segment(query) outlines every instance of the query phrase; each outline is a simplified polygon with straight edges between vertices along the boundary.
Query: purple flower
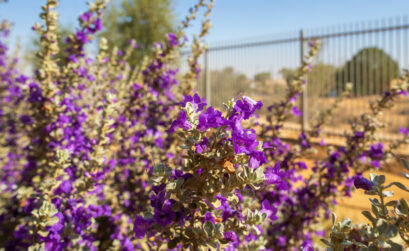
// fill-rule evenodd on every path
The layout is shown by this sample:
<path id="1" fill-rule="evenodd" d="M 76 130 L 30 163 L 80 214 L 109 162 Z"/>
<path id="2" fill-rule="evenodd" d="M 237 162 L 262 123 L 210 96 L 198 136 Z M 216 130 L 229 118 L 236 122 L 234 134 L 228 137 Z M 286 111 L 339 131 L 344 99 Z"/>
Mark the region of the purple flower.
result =
<path id="1" fill-rule="evenodd" d="M 183 102 L 181 102 L 181 104 L 184 108 L 185 107 L 187 102 L 189 102 L 193 105 L 197 112 L 202 111 L 203 109 L 207 104 L 204 98 L 202 98 L 197 94 L 192 95 L 194 96 L 184 95 L 183 98 Z"/>
<path id="2" fill-rule="evenodd" d="M 87 34 L 82 31 L 78 31 L 76 34 L 76 39 L 82 43 L 84 44 L 88 42 L 88 39 Z"/>
<path id="3" fill-rule="evenodd" d="M 405 128 L 400 128 L 399 132 L 402 134 L 406 136 L 409 136 L 409 129 Z"/>
<path id="4" fill-rule="evenodd" d="M 101 19 L 99 18 L 95 19 L 95 20 L 93 24 L 94 24 L 94 32 L 99 31 L 101 30 L 103 26 L 102 23 Z"/>
<path id="5" fill-rule="evenodd" d="M 173 33 L 168 33 L 168 37 L 170 44 L 174 47 L 178 46 L 179 42 L 178 40 L 179 40 L 177 36 Z"/>
<path id="6" fill-rule="evenodd" d="M 68 180 L 64 180 L 60 185 L 59 187 L 54 190 L 54 194 L 57 195 L 61 195 L 62 193 L 69 194 L 72 190 L 73 189 L 72 182 Z"/>
<path id="7" fill-rule="evenodd" d="M 138 45 L 136 41 L 132 39 L 131 38 L 128 42 L 128 44 L 130 44 L 131 45 L 133 49 L 137 49 L 138 47 Z"/>
<path id="8" fill-rule="evenodd" d="M 301 162 L 296 162 L 297 166 L 302 170 L 304 170 L 308 169 L 308 168 L 305 162 L 299 161 Z"/>
<path id="9" fill-rule="evenodd" d="M 276 215 L 278 211 L 277 207 L 273 206 L 269 201 L 265 199 L 265 200 L 262 201 L 261 206 L 262 208 L 261 213 L 266 213 L 268 218 L 273 221 L 278 219 L 278 217 Z"/>
<path id="10" fill-rule="evenodd" d="M 365 132 L 363 131 L 358 131 L 354 132 L 354 139 L 356 140 L 363 139 L 365 135 Z"/>
<path id="11" fill-rule="evenodd" d="M 324 139 L 322 138 L 320 141 L 320 146 L 326 146 L 326 143 Z"/>
<path id="12" fill-rule="evenodd" d="M 287 238 L 287 237 L 283 235 L 281 236 L 280 236 L 276 239 L 278 239 L 278 245 L 281 247 L 285 247 Z"/>
<path id="13" fill-rule="evenodd" d="M 136 237 L 140 239 L 144 238 L 148 230 L 152 224 L 152 220 L 147 220 L 145 219 L 141 216 L 136 216 L 134 222 L 134 232 Z"/>
<path id="14" fill-rule="evenodd" d="M 155 208 L 155 212 L 154 217 L 155 222 L 159 225 L 164 226 L 170 225 L 175 219 L 176 214 L 175 213 L 172 209 L 173 203 L 174 205 L 174 200 L 166 200 L 161 209 Z"/>
<path id="15" fill-rule="evenodd" d="M 195 145 L 196 149 L 196 152 L 200 154 L 204 153 L 202 152 L 207 152 L 208 150 L 207 144 L 208 142 L 208 138 L 206 137 L 204 137 L 202 141 L 203 142 L 199 142 L 201 143 Z"/>
<path id="16" fill-rule="evenodd" d="M 293 115 L 298 117 L 302 115 L 302 113 L 298 108 L 297 106 L 293 106 L 292 109 L 292 113 Z"/>
<path id="17" fill-rule="evenodd" d="M 249 154 L 258 146 L 258 143 L 256 137 L 255 130 L 251 129 L 252 130 L 244 130 L 240 132 L 234 131 L 232 135 L 234 148 L 236 154 L 244 153 Z"/>
<path id="18" fill-rule="evenodd" d="M 363 189 L 367 191 L 372 189 L 374 185 L 371 181 L 361 176 L 356 176 L 354 182 L 354 186 L 358 189 Z"/>
<path id="19" fill-rule="evenodd" d="M 42 95 L 42 91 L 40 87 L 35 83 L 30 83 L 29 86 L 29 96 L 28 101 L 31 103 L 41 102 L 43 99 Z"/>
<path id="20" fill-rule="evenodd" d="M 228 242 L 233 242 L 237 241 L 237 236 L 235 232 L 233 231 L 226 231 L 228 232 L 224 232 L 224 240 Z"/>
<path id="21" fill-rule="evenodd" d="M 402 91 L 398 92 L 398 95 L 402 95 L 406 97 L 408 96 L 408 92 L 405 90 L 400 90 Z"/>
<path id="22" fill-rule="evenodd" d="M 19 118 L 21 123 L 23 123 L 25 125 L 31 125 L 33 122 L 32 118 L 28 115 L 21 115 Z"/>
<path id="23" fill-rule="evenodd" d="M 213 224 L 217 223 L 216 222 L 216 221 L 215 217 L 211 214 L 213 213 L 207 212 L 206 212 L 204 216 L 203 222 L 204 220 L 204 222 L 208 221 L 212 223 Z"/>
<path id="24" fill-rule="evenodd" d="M 217 128 L 225 124 L 225 120 L 222 115 L 221 111 L 216 110 L 212 107 L 208 107 L 205 112 L 202 112 L 199 116 L 199 123 L 197 128 L 201 131 L 205 131 L 210 128 Z"/>
<path id="25" fill-rule="evenodd" d="M 276 184 L 280 182 L 281 180 L 280 174 L 281 175 L 282 175 L 280 172 L 280 162 L 276 162 L 276 163 L 273 168 L 270 166 L 266 168 L 264 174 L 266 179 L 266 183 L 269 184 Z"/>
<path id="26" fill-rule="evenodd" d="M 74 63 L 78 63 L 78 60 L 76 56 L 74 55 L 70 55 L 68 58 L 69 61 Z"/>
<path id="27" fill-rule="evenodd" d="M 251 152 L 248 164 L 249 166 L 249 167 L 254 169 L 258 167 L 264 163 L 267 163 L 267 160 L 264 154 L 264 152 L 260 151 L 254 151 L 252 152 Z"/>
<path id="28" fill-rule="evenodd" d="M 20 83 L 25 83 L 29 78 L 28 77 L 24 75 L 20 75 L 17 79 L 16 77 L 16 81 Z"/>
<path id="29" fill-rule="evenodd" d="M 188 130 L 192 128 L 191 124 L 186 120 L 187 118 L 187 116 L 186 111 L 180 111 L 179 114 L 178 118 L 174 121 L 173 121 L 171 126 L 168 132 L 171 133 L 175 132 L 178 128 L 180 128 L 184 130 Z"/>
<path id="30" fill-rule="evenodd" d="M 90 20 L 92 16 L 92 13 L 88 12 L 86 12 L 80 15 L 80 20 L 84 22 L 86 22 Z"/>
<path id="31" fill-rule="evenodd" d="M 370 148 L 369 156 L 374 159 L 382 159 L 383 157 L 383 151 L 384 147 L 382 143 L 378 142 L 378 143 L 371 145 Z"/>
<path id="32" fill-rule="evenodd" d="M 238 100 L 235 105 L 234 108 L 234 109 L 236 112 L 244 114 L 244 119 L 247 119 L 252 116 L 255 112 L 255 111 L 259 110 L 262 106 L 263 105 L 261 101 L 255 101 L 252 99 L 246 96 L 243 96 L 242 100 Z"/>

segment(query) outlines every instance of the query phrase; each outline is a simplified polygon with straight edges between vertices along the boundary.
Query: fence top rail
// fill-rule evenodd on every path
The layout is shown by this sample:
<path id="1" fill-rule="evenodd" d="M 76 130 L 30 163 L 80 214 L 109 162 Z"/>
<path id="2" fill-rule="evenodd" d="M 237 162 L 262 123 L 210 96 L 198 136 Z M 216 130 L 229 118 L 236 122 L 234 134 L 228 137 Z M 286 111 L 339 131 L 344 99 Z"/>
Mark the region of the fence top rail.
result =
<path id="1" fill-rule="evenodd" d="M 341 32 L 323 34 L 319 35 L 307 36 L 304 37 L 305 40 L 318 39 L 325 39 L 338 37 L 349 36 L 366 34 L 383 32 L 399 30 L 404 30 L 409 29 L 409 24 L 404 24 L 406 25 L 387 26 L 389 27 L 374 28 L 351 31 Z"/>
<path id="2" fill-rule="evenodd" d="M 340 32 L 327 33 L 315 35 L 308 35 L 308 31 L 303 39 L 305 41 L 315 39 L 324 39 L 340 37 L 368 34 L 375 33 L 409 29 L 409 24 L 405 24 L 403 25 L 397 25 L 384 27 L 356 30 Z M 215 47 L 210 46 L 207 50 L 210 52 L 215 51 L 228 50 L 233 49 L 255 47 L 269 45 L 286 43 L 297 42 L 302 40 L 298 35 L 297 37 L 292 37 L 280 39 L 261 41 L 242 43 L 234 44 L 230 45 L 214 46 Z M 190 51 L 183 50 L 180 54 L 182 55 L 186 55 L 190 54 Z"/>

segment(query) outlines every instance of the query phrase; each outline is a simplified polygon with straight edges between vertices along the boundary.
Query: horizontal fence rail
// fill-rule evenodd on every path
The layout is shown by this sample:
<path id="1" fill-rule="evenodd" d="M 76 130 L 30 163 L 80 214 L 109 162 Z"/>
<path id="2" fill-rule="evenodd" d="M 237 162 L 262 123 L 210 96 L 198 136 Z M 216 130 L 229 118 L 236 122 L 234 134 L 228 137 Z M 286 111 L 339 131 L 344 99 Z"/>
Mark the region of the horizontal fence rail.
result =
<path id="1" fill-rule="evenodd" d="M 235 41 L 210 45 L 204 56 L 200 59 L 203 67 L 203 71 L 197 83 L 197 91 L 207 98 L 208 102 L 215 106 L 221 106 L 223 102 L 240 95 L 246 95 L 263 101 L 266 107 L 282 99 L 285 94 L 286 85 L 294 76 L 295 69 L 301 64 L 300 60 L 307 52 L 307 42 L 313 39 L 319 39 L 322 43 L 322 47 L 311 68 L 311 72 L 307 79 L 305 93 L 301 96 L 300 104 L 303 114 L 301 118 L 294 118 L 287 123 L 285 127 L 300 130 L 307 130 L 309 126 L 315 119 L 318 113 L 328 108 L 343 91 L 346 83 L 350 82 L 354 85 L 352 95 L 344 101 L 335 113 L 333 118 L 323 130 L 327 135 L 340 135 L 349 130 L 348 122 L 369 110 L 370 103 L 375 101 L 377 97 L 392 86 L 404 69 L 408 69 L 409 50 L 408 46 L 409 32 L 409 23 L 408 16 L 364 22 L 313 29 L 308 29 L 275 36 L 270 38 L 247 41 Z M 399 139 L 398 131 L 402 127 L 409 128 L 409 99 L 400 98 L 393 109 L 385 113 L 381 119 L 389 125 L 380 135 L 385 140 L 394 140 Z M 190 53 L 185 51 L 181 53 L 181 62 L 185 62 Z M 268 112 L 266 108 L 262 112 L 262 119 Z M 182 73 L 186 66 L 182 64 L 181 69 Z"/>

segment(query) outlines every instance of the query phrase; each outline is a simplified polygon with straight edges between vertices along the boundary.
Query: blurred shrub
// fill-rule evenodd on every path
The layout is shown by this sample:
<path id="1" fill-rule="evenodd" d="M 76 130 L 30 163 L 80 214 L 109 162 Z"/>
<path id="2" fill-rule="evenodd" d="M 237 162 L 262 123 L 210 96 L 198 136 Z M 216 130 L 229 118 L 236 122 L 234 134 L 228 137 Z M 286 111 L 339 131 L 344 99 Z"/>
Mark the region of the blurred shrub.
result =
<path id="1" fill-rule="evenodd" d="M 397 78 L 400 74 L 399 63 L 395 60 L 383 50 L 375 47 L 371 47 L 367 48 L 364 48 L 359 51 L 336 73 L 337 89 L 342 89 L 342 84 L 346 82 L 352 82 L 354 85 L 353 93 L 356 95 L 372 95 L 381 93 L 389 89 L 391 80 Z"/>

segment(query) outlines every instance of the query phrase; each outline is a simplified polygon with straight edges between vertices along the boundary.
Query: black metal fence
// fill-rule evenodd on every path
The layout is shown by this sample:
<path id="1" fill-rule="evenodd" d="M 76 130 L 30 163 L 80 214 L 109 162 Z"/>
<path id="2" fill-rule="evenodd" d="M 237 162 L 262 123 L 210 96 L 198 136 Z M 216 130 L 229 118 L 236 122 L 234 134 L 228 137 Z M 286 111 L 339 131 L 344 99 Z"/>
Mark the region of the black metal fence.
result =
<path id="1" fill-rule="evenodd" d="M 346 83 L 350 82 L 354 85 L 352 97 L 345 100 L 336 113 L 334 117 L 324 131 L 337 134 L 342 133 L 348 129 L 348 121 L 360 115 L 369 109 L 369 104 L 394 83 L 403 70 L 409 68 L 408 62 L 409 56 L 408 40 L 409 20 L 407 16 L 365 22 L 312 29 L 244 41 L 239 41 L 220 43 L 210 45 L 203 58 L 203 73 L 197 84 L 197 91 L 208 99 L 208 103 L 217 106 L 238 95 L 246 95 L 263 101 L 265 107 L 283 98 L 287 82 L 291 80 L 294 74 L 294 70 L 300 65 L 302 57 L 306 51 L 306 43 L 312 39 L 321 39 L 322 47 L 318 56 L 313 63 L 311 73 L 308 78 L 306 92 L 301 101 L 306 105 L 303 111 L 303 118 L 291 121 L 286 126 L 294 128 L 301 128 L 303 122 L 305 127 L 314 120 L 316 113 L 325 109 L 342 93 Z M 400 127 L 409 127 L 409 100 L 401 98 L 391 112 L 385 113 L 382 118 L 388 125 L 383 134 L 384 139 L 394 139 Z M 187 57 L 188 53 L 182 53 L 182 57 Z"/>

